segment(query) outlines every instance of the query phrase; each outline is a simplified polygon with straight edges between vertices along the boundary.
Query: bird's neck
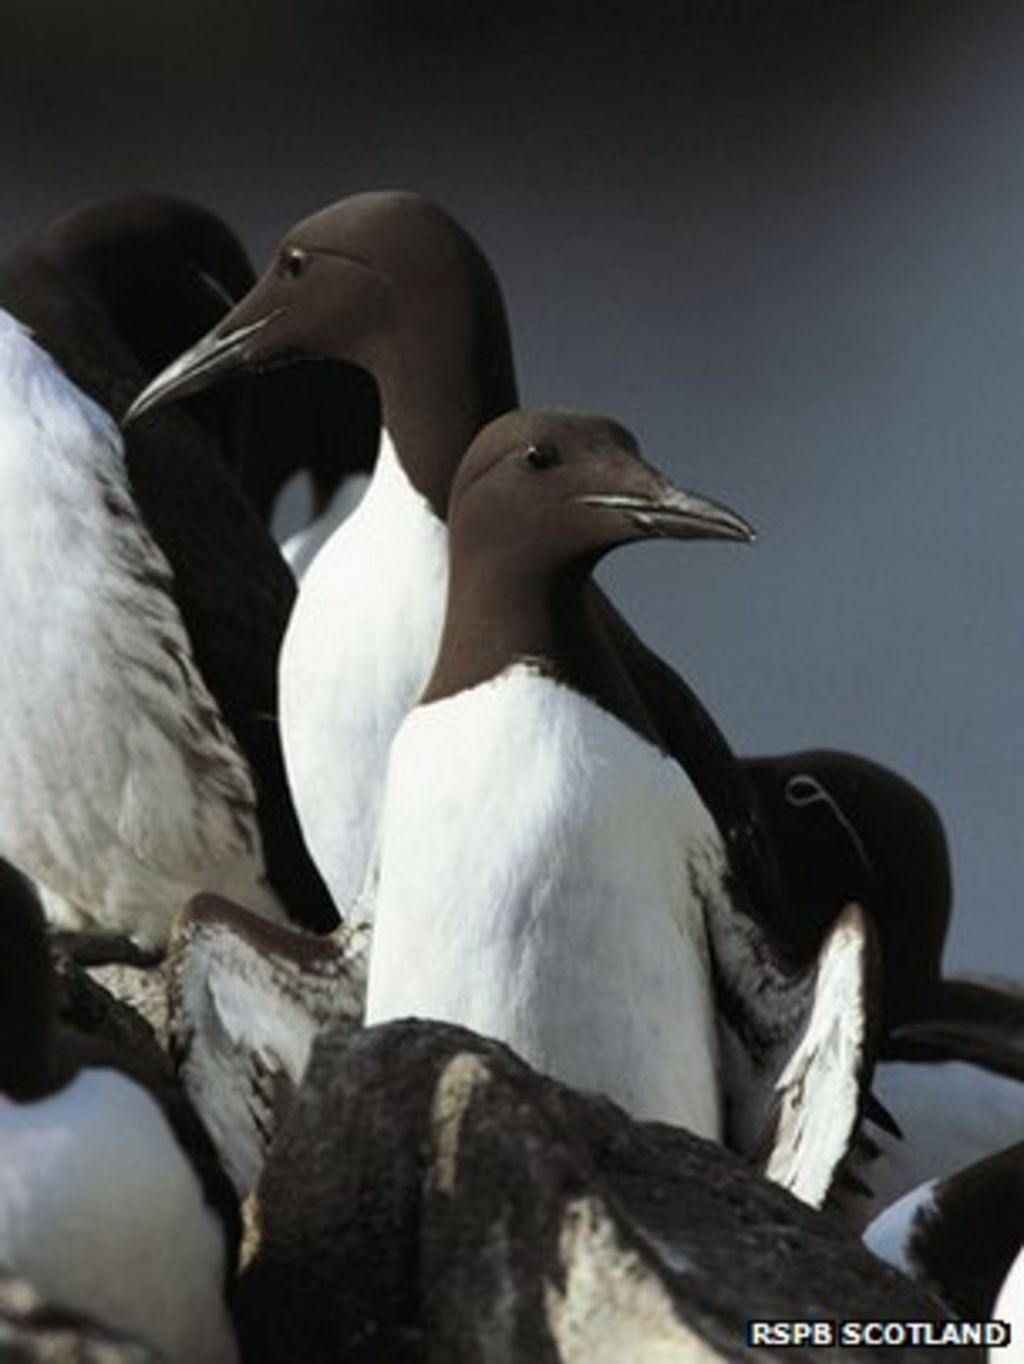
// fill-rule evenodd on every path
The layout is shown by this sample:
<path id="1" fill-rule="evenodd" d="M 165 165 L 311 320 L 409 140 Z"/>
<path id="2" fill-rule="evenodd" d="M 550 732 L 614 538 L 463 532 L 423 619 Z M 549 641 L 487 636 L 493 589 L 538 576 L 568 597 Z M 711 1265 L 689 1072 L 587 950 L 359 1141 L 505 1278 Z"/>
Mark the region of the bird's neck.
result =
<path id="1" fill-rule="evenodd" d="M 517 390 L 508 332 L 503 316 L 486 324 L 478 318 L 434 328 L 427 319 L 408 331 L 376 359 L 373 372 L 379 389 L 382 426 L 388 431 L 399 460 L 412 486 L 426 499 L 437 518 L 445 520 L 451 486 L 458 464 L 475 435 L 486 423 L 517 405 Z"/>
<path id="2" fill-rule="evenodd" d="M 598 704 L 651 743 L 658 743 L 655 729 L 606 632 L 589 564 L 576 564 L 554 571 L 531 570 L 493 558 L 463 555 L 455 545 L 452 552 L 447 612 L 437 662 L 420 704 L 426 704 L 489 682 L 517 664 L 529 663 Z"/>

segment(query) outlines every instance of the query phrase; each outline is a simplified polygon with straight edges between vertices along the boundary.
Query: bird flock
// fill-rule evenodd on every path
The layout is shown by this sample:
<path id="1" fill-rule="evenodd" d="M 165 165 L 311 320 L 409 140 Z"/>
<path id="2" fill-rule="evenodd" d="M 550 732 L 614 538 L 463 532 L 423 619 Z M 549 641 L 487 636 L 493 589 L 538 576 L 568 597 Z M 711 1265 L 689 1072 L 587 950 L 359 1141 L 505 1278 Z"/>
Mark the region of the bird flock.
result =
<path id="1" fill-rule="evenodd" d="M 755 530 L 737 511 L 668 481 L 622 425 L 602 415 L 520 406 L 511 333 L 498 278 L 481 248 L 449 213 L 413 192 L 371 192 L 348 196 L 290 228 L 259 278 L 234 232 L 206 208 L 161 194 L 86 204 L 55 219 L 0 263 L 0 1265 L 25 1277 L 50 1301 L 153 1344 L 171 1364 L 230 1364 L 239 1357 L 230 1314 L 240 1203 L 255 1190 L 317 1035 L 412 1017 L 460 1025 L 505 1044 L 537 1071 L 614 1101 L 635 1119 L 667 1122 L 723 1144 L 970 1320 L 1002 1316 L 1024 1350 L 1024 989 L 1017 981 L 946 978 L 941 960 L 953 899 L 941 816 L 913 784 L 865 757 L 829 750 L 741 757 L 683 678 L 645 644 L 591 577 L 606 554 L 647 540 L 719 541 L 718 553 L 746 552 Z M 154 1025 L 176 1074 L 147 1075 L 106 1040 L 71 1033 L 59 1019 L 54 953 L 90 966 Z M 313 489 L 310 523 L 280 548 L 269 531 L 280 490 L 299 472 Z M 677 572 L 698 576 L 706 546 L 680 546 Z"/>

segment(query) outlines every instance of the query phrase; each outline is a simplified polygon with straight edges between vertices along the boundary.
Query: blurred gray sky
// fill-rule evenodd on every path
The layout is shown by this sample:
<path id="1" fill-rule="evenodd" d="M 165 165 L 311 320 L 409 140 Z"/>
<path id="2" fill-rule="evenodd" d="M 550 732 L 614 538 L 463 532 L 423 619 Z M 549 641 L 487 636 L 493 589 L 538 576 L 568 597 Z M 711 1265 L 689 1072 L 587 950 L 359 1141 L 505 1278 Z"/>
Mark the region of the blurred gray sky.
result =
<path id="1" fill-rule="evenodd" d="M 679 4 L 380 0 L 223 0 L 86 4 L 5 0 L 0 58 L 0 246 L 81 198 L 149 186 L 193 195 L 226 215 L 261 260 L 290 221 L 356 188 L 417 187 L 445 203 L 479 235 L 506 286 L 526 400 L 602 409 L 635 429 L 650 457 L 693 486 L 734 503 L 762 532 L 755 548 L 657 546 L 624 552 L 603 573 L 609 588 L 649 639 L 688 676 L 740 749 L 766 751 L 814 745 L 849 746 L 902 769 L 933 795 L 947 819 L 959 892 L 950 962 L 1021 974 L 1024 921 L 1018 902 L 1024 864 L 1024 732 L 1017 703 L 1024 679 L 1021 611 L 1024 395 L 1024 85 L 1019 76 L 1024 9 L 1013 0 L 680 0 Z"/>

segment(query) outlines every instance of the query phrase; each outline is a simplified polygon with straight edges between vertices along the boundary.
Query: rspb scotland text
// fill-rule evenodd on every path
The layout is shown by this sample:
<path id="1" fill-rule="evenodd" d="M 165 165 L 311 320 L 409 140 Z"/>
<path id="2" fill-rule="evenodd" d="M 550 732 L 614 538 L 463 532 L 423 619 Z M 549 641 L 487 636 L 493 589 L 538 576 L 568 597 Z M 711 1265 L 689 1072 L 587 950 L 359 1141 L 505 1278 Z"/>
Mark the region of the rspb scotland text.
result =
<path id="1" fill-rule="evenodd" d="M 996 1349 L 1008 1347 L 1011 1342 L 1011 1329 L 1008 1323 L 994 1320 L 973 1322 L 953 1321 L 848 1320 L 844 1321 L 816 1320 L 750 1320 L 747 1327 L 747 1343 L 751 1346 L 791 1347 L 818 1346 L 844 1347 L 869 1346 L 903 1348 L 912 1346 L 940 1349 L 976 1345 Z"/>

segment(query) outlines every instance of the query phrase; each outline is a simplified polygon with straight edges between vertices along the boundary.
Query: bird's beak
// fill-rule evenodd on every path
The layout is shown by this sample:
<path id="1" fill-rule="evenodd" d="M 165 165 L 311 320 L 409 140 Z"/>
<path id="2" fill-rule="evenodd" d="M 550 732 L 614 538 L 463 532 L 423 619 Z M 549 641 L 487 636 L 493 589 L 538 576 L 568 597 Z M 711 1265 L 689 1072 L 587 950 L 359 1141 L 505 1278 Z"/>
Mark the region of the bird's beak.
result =
<path id="1" fill-rule="evenodd" d="M 676 487 L 659 475 L 647 480 L 651 486 L 642 490 L 585 495 L 581 499 L 585 504 L 625 515 L 643 536 L 685 539 L 720 539 L 747 542 L 755 540 L 755 531 L 746 520 L 722 504 Z"/>
<path id="2" fill-rule="evenodd" d="M 127 426 L 148 412 L 201 391 L 220 378 L 245 368 L 251 363 L 256 337 L 285 310 L 278 308 L 252 322 L 224 330 L 232 321 L 230 316 L 157 375 L 136 398 L 123 416 L 122 425 Z"/>

